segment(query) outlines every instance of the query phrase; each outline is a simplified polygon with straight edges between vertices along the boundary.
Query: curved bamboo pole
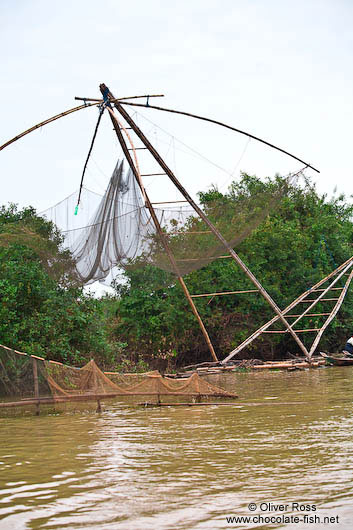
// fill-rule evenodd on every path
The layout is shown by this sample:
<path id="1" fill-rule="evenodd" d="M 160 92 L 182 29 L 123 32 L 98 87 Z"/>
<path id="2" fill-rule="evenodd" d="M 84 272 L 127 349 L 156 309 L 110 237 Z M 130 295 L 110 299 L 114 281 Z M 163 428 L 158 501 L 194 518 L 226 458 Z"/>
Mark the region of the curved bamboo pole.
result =
<path id="1" fill-rule="evenodd" d="M 35 125 L 9 140 L 0 146 L 0 151 L 24 136 L 43 126 L 52 122 L 60 118 L 80 110 L 93 106 L 97 106 L 101 104 L 101 102 L 96 103 L 91 103 L 82 105 L 75 107 L 51 117 Z"/>
<path id="2" fill-rule="evenodd" d="M 142 104 L 129 102 L 125 101 L 119 101 L 119 105 L 125 105 L 143 107 L 182 115 L 194 118 L 211 123 L 215 124 L 234 131 L 246 136 L 283 153 L 296 160 L 304 164 L 305 166 L 310 168 L 319 173 L 321 172 L 310 164 L 304 161 L 287 151 L 247 132 L 231 126 L 219 121 L 208 118 L 190 113 L 162 107 L 151 105 Z"/>

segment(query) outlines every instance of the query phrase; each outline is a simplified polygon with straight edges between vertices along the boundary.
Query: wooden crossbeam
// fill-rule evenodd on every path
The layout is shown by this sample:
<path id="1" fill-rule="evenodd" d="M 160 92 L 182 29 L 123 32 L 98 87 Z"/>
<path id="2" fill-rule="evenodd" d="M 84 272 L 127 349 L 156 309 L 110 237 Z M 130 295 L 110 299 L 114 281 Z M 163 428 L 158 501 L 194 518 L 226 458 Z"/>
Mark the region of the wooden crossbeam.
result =
<path id="1" fill-rule="evenodd" d="M 313 328 L 309 329 L 295 330 L 296 333 L 315 332 L 320 330 L 322 328 Z M 267 330 L 262 332 L 263 333 L 273 334 L 280 333 L 288 333 L 288 330 L 283 330 L 275 331 Z"/>
<path id="2" fill-rule="evenodd" d="M 307 303 L 319 301 L 319 302 L 328 301 L 336 301 L 339 299 L 337 298 L 323 298 L 321 299 L 309 299 L 303 300 L 299 303 Z"/>
<path id="3" fill-rule="evenodd" d="M 342 290 L 345 288 L 343 287 L 333 287 L 331 288 L 327 289 L 329 290 Z M 325 289 L 316 289 L 311 292 L 321 292 L 327 290 Z"/>
<path id="4" fill-rule="evenodd" d="M 311 314 L 309 313 L 304 315 L 302 314 L 296 314 L 290 315 L 286 314 L 287 318 L 292 317 L 304 317 L 321 316 L 328 316 L 332 313 L 315 313 Z"/>
<path id="5" fill-rule="evenodd" d="M 148 174 L 143 174 L 139 175 L 142 177 L 147 176 L 155 176 L 162 175 L 166 175 L 166 173 L 150 173 Z"/>
<path id="6" fill-rule="evenodd" d="M 217 259 L 221 259 L 232 258 L 232 256 L 228 255 L 220 255 L 222 256 L 213 257 L 209 257 L 201 258 L 203 257 L 197 258 L 177 259 L 176 261 L 180 262 L 197 261 Z"/>
<path id="7" fill-rule="evenodd" d="M 165 204 L 171 204 L 182 203 L 186 203 L 189 201 L 183 200 L 179 200 L 175 201 L 168 201 L 154 202 L 150 203 L 154 205 Z"/>
<path id="8" fill-rule="evenodd" d="M 225 292 L 215 293 L 199 294 L 191 295 L 192 298 L 205 297 L 219 296 L 235 294 L 252 293 L 259 292 L 259 290 L 258 289 L 254 290 L 249 290 L 235 291 Z"/>
<path id="9" fill-rule="evenodd" d="M 175 231 L 177 232 L 169 232 L 166 234 L 167 236 L 172 235 L 189 235 L 198 234 L 202 234 L 213 233 L 210 231 L 193 231 L 183 232 L 179 232 Z M 157 204 L 159 203 L 155 203 L 153 204 Z"/>
<path id="10" fill-rule="evenodd" d="M 129 99 L 147 98 L 160 97 L 164 97 L 164 95 L 160 94 L 161 95 L 152 94 L 150 95 L 142 95 L 126 97 L 110 99 L 110 102 L 116 102 L 123 101 Z M 98 102 L 103 103 L 104 101 L 103 99 L 93 98 L 77 97 L 73 98 L 76 100 L 87 101 Z"/>

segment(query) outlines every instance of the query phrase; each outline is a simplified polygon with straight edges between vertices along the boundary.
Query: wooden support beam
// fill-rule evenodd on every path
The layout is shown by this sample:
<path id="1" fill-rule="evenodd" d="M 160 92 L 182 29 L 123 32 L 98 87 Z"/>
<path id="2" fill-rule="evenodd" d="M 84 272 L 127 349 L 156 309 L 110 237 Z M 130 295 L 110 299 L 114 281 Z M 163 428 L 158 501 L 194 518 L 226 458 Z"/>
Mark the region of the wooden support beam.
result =
<path id="1" fill-rule="evenodd" d="M 174 232 L 170 232 L 166 233 L 167 236 L 176 235 L 185 235 L 206 234 L 213 233 L 210 231 L 189 231 L 185 232 L 181 231 L 182 232 L 178 231 Z M 156 204 L 158 203 L 153 203 Z"/>
<path id="2" fill-rule="evenodd" d="M 162 175 L 166 175 L 166 173 L 151 173 L 147 174 L 141 174 L 141 177 L 148 176 L 155 176 Z M 130 128 L 131 130 L 131 127 Z"/>
<path id="3" fill-rule="evenodd" d="M 179 111 L 172 109 L 143 104 L 126 102 L 122 101 L 121 104 L 148 108 L 162 111 L 186 116 L 218 125 L 231 130 L 255 140 L 283 153 L 296 160 L 300 162 L 305 166 L 310 168 L 319 173 L 321 172 L 310 164 L 297 157 L 289 152 L 262 139 L 244 131 L 226 124 L 217 120 L 215 120 L 183 111 Z"/>
<path id="4" fill-rule="evenodd" d="M 191 295 L 192 298 L 206 297 L 219 296 L 236 294 L 251 293 L 257 293 L 259 292 L 258 288 L 253 290 L 234 291 L 226 292 L 220 292 L 203 294 L 199 294 Z"/>
<path id="5" fill-rule="evenodd" d="M 324 298 L 320 299 L 309 299 L 303 300 L 299 303 L 304 303 L 317 302 L 332 301 L 336 301 L 339 299 L 337 298 Z"/>
<path id="6" fill-rule="evenodd" d="M 160 392 L 145 392 L 115 392 L 104 394 L 85 394 L 50 397 L 42 397 L 38 399 L 26 399 L 14 402 L 0 402 L 0 408 L 26 407 L 27 406 L 41 404 L 50 404 L 72 402 L 103 401 L 117 397 L 146 396 L 161 396 L 165 395 L 170 396 L 185 396 L 185 394 L 181 392 L 171 392 L 167 391 L 164 393 Z M 228 392 L 224 393 L 218 393 L 216 392 L 211 395 L 216 397 L 233 398 L 239 397 L 236 394 Z M 193 392 L 186 394 L 191 397 L 200 397 L 200 392 Z M 206 395 L 201 393 L 202 396 Z"/>
<path id="7" fill-rule="evenodd" d="M 333 287 L 328 289 L 329 291 L 332 290 L 342 290 L 345 288 L 343 287 Z M 322 288 L 320 289 L 316 289 L 311 292 L 321 292 L 326 290 Z"/>
<path id="8" fill-rule="evenodd" d="M 343 290 L 342 291 L 337 302 L 334 307 L 331 314 L 321 328 L 317 336 L 314 341 L 312 346 L 309 352 L 310 357 L 313 355 L 320 340 L 322 335 L 326 328 L 335 317 L 340 308 L 342 304 L 346 294 L 349 286 L 353 277 L 353 268 L 350 272 Z"/>
<path id="9" fill-rule="evenodd" d="M 123 101 L 129 99 L 147 98 L 158 97 L 163 97 L 165 96 L 161 94 L 159 95 L 154 94 L 150 95 L 146 95 L 118 98 L 110 101 L 113 101 L 111 102 L 119 101 Z M 77 100 L 86 101 L 90 101 L 94 102 L 103 103 L 104 101 L 103 99 L 79 97 L 75 97 L 74 99 Z"/>
<path id="10" fill-rule="evenodd" d="M 169 201 L 153 202 L 151 203 L 152 205 L 167 204 L 185 203 L 187 203 L 187 201 L 183 200 L 177 200 L 175 201 Z M 167 233 L 169 234 L 172 232 Z"/>
<path id="11" fill-rule="evenodd" d="M 331 313 L 311 313 L 303 315 L 299 314 L 291 314 L 293 315 L 286 314 L 287 318 L 294 317 L 301 317 L 301 316 L 305 317 L 322 316 L 327 316 L 331 314 Z"/>
<path id="12" fill-rule="evenodd" d="M 281 334 L 288 333 L 288 330 L 266 330 L 262 332 L 264 333 L 273 334 Z M 295 332 L 297 333 L 301 333 L 318 331 L 322 328 L 312 328 L 310 329 L 302 329 L 300 330 L 296 329 Z"/>

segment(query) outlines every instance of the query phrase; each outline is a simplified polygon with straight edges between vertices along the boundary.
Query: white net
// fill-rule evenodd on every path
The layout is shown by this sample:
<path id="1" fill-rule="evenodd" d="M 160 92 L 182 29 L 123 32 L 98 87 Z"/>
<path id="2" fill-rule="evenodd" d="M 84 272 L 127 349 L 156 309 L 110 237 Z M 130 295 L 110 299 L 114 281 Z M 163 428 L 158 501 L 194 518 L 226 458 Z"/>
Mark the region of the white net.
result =
<path id="1" fill-rule="evenodd" d="M 76 193 L 43 213 L 46 218 L 52 221 L 62 230 L 65 237 L 65 244 L 71 252 L 76 263 L 77 272 L 81 282 L 87 284 L 106 278 L 114 267 L 126 268 L 133 266 L 153 265 L 177 275 L 182 276 L 205 265 L 224 254 L 224 247 L 190 205 L 170 208 L 153 208 L 162 230 L 162 235 L 158 232 L 150 212 L 145 203 L 139 186 L 131 170 L 124 171 L 123 161 L 118 161 L 106 191 L 103 197 L 85 190 L 82 196 L 82 208 L 79 216 L 74 216 Z M 219 194 L 215 199 L 206 203 L 203 207 L 204 212 L 232 247 L 236 246 L 260 224 L 285 190 L 283 182 L 281 186 L 271 192 L 261 190 L 251 196 L 240 196 L 230 200 Z M 174 258 L 174 264 L 170 259 L 166 250 L 167 244 Z"/>

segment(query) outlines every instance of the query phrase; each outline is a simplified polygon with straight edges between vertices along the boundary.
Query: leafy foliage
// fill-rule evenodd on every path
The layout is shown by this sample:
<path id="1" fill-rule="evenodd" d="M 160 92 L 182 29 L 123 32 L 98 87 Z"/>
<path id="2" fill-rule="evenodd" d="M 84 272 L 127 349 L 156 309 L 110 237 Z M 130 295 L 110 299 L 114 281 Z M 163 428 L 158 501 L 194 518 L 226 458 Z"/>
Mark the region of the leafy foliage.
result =
<path id="1" fill-rule="evenodd" d="M 148 366 L 171 370 L 175 365 L 210 359 L 210 354 L 176 276 L 151 265 L 139 268 L 138 261 L 124 273 L 124 281 L 115 283 L 116 296 L 98 300 L 88 295 L 78 286 L 70 253 L 61 248 L 62 236 L 54 225 L 38 216 L 33 208 L 18 210 L 15 205 L 0 208 L 0 343 L 24 351 L 72 364 L 81 365 L 92 357 L 104 368 L 125 371 L 146 370 Z M 281 308 L 285 306 L 351 256 L 353 239 L 352 230 L 352 206 L 343 195 L 331 198 L 319 194 L 312 183 L 306 180 L 301 187 L 287 184 L 279 176 L 263 181 L 254 176 L 243 174 L 239 182 L 233 183 L 224 195 L 214 188 L 199 196 L 206 213 L 228 234 L 233 232 L 239 254 Z M 194 299 L 220 359 L 274 314 L 259 292 L 226 296 L 212 296 Z M 252 284 L 232 259 L 216 259 L 198 271 L 191 272 L 183 278 L 192 294 L 255 289 Z M 244 352 L 244 356 L 269 359 L 298 352 L 298 347 L 288 335 L 261 335 Z M 342 347 L 351 331 L 353 312 L 353 298 L 349 292 L 341 310 L 324 335 L 320 345 L 332 351 Z M 198 249 L 207 251 L 207 235 L 196 235 Z M 318 326 L 317 317 L 306 318 L 301 326 L 309 328 Z M 183 230 L 198 231 L 206 228 L 193 220 Z M 185 252 L 189 251 L 189 236 L 185 236 Z M 323 304 L 316 307 L 317 312 L 327 311 Z M 267 197 L 277 197 L 270 205 Z M 253 197 L 255 208 L 250 210 Z"/>
<path id="2" fill-rule="evenodd" d="M 37 216 L 33 207 L 19 211 L 15 205 L 0 208 L 0 343 L 30 353 L 68 363 L 81 365 L 92 357 L 98 358 L 101 365 L 112 366 L 120 355 L 123 345 L 117 341 L 110 342 L 104 303 L 84 294 L 83 290 L 76 285 L 71 257 L 67 251 L 61 250 L 62 237 L 53 224 Z"/>
<path id="3" fill-rule="evenodd" d="M 214 188 L 200 195 L 200 199 L 211 218 L 217 212 L 227 212 L 228 223 L 232 223 L 232 207 L 237 212 L 254 197 L 276 195 L 280 198 L 271 209 L 267 210 L 262 222 L 237 248 L 237 252 L 268 291 L 281 308 L 285 306 L 351 256 L 352 242 L 352 205 L 342 196 L 329 199 L 326 195 L 319 195 L 313 184 L 307 179 L 302 186 L 288 185 L 283 193 L 286 184 L 282 178 L 277 176 L 264 182 L 253 176 L 243 174 L 240 182 L 232 184 L 225 195 Z M 158 357 L 166 363 L 209 359 L 209 353 L 195 319 L 175 277 L 154 267 L 140 269 L 133 268 L 125 273 L 127 284 L 115 286 L 120 298 L 117 311 L 119 322 L 115 332 L 128 344 L 128 351 L 135 355 L 142 355 L 149 359 Z M 250 334 L 273 316 L 273 312 L 258 292 L 241 295 L 198 298 L 194 300 L 221 358 Z M 186 284 L 192 294 L 255 289 L 232 259 L 218 259 L 196 272 L 192 272 L 185 277 Z M 271 358 L 283 356 L 289 351 L 295 353 L 299 349 L 290 337 L 281 335 L 263 335 L 247 348 L 246 355 L 261 358 Z M 341 346 L 350 330 L 350 324 L 353 313 L 353 300 L 349 293 L 340 313 L 327 331 L 321 344 L 334 351 Z M 318 322 L 314 319 L 305 319 L 303 327 L 315 327 Z M 317 305 L 318 312 L 327 311 L 327 307 Z M 193 222 L 189 230 L 196 230 Z M 237 232 L 237 226 L 233 225 L 233 231 Z"/>

